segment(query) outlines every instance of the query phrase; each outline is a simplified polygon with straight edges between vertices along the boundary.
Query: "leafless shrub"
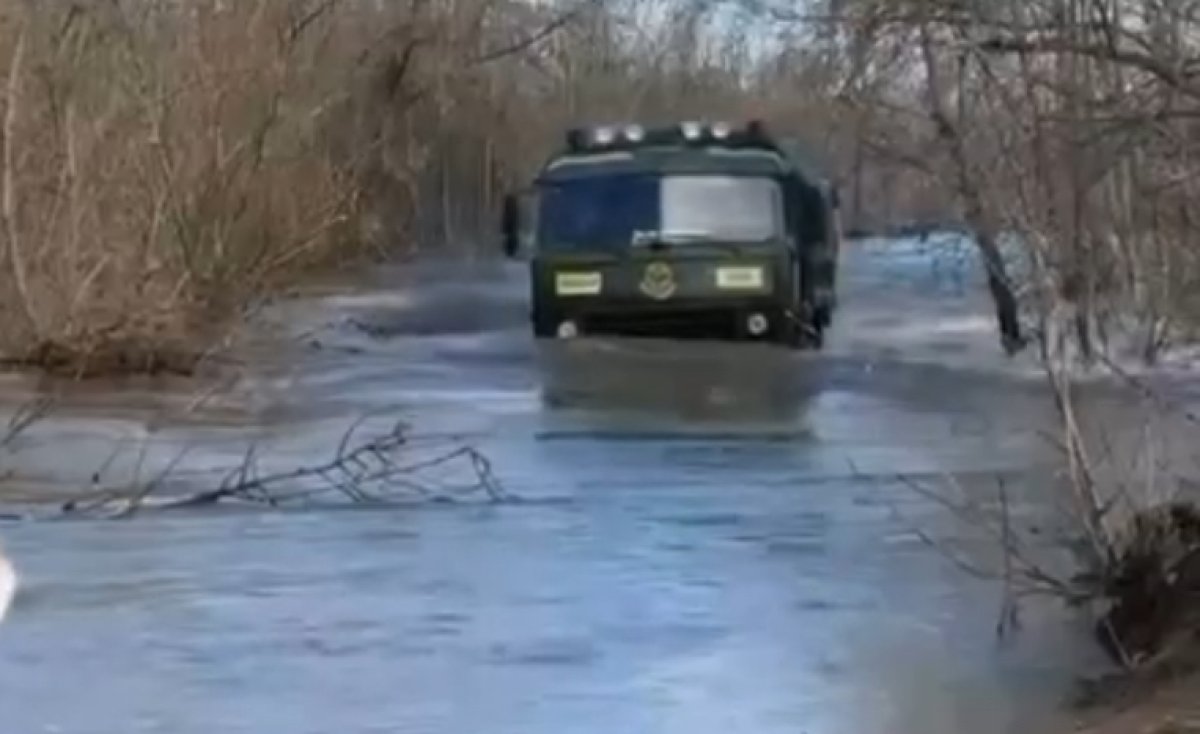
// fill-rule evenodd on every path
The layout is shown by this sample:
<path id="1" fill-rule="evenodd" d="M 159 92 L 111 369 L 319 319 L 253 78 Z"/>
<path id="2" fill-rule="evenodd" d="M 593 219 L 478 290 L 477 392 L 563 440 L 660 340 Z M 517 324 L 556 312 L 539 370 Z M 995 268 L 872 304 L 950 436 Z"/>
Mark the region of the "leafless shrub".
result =
<path id="1" fill-rule="evenodd" d="M 0 331 L 0 360 L 77 374 L 132 371 L 187 371 L 215 345 L 222 344 L 254 301 L 314 270 L 354 258 L 365 251 L 409 249 L 432 214 L 444 225 L 437 238 L 471 240 L 490 220 L 508 161 L 538 158 L 536 143 L 504 156 L 506 134 L 541 114 L 545 98 L 528 99 L 503 79 L 540 53 L 536 49 L 599 3 L 583 0 L 562 11 L 538 10 L 522 2 L 482 0 L 446 5 L 417 0 L 379 5 L 332 0 L 252 0 L 236 3 L 36 3 L 0 1 L 0 239 L 0 311 L 7 315 Z"/>
<path id="2" fill-rule="evenodd" d="M 249 3 L 169 5 L 3 3 L 0 7 L 0 56 L 5 82 L 0 188 L 0 217 L 5 245 L 0 280 L 0 306 L 6 315 L 0 346 L 5 358 L 52 368 L 90 370 L 186 369 L 248 300 L 336 245 L 356 199 L 353 181 L 315 146 L 312 115 L 333 86 L 312 81 L 331 28 L 301 25 L 295 3 L 261 0 Z"/>
<path id="3" fill-rule="evenodd" d="M 1145 0 L 1044 0 L 966 5 L 952 0 L 794 0 L 763 0 L 745 3 L 785 25 L 804 24 L 823 28 L 839 86 L 837 97 L 844 101 L 864 146 L 955 198 L 992 275 L 1001 332 L 1014 332 L 1012 295 L 1020 295 L 1034 332 L 1063 334 L 1063 345 L 1086 361 L 1130 349 L 1147 362 L 1155 362 L 1164 346 L 1196 336 L 1195 284 L 1200 275 L 1194 251 L 1197 117 L 1200 88 L 1193 70 L 1200 61 L 1200 20 L 1191 4 Z M 1001 236 L 1018 245 L 1032 265 L 1020 280 L 1007 273 L 996 243 Z"/>
<path id="4" fill-rule="evenodd" d="M 897 476 L 894 480 L 914 493 L 948 512 L 965 526 L 982 533 L 987 541 L 994 542 L 998 553 L 996 563 L 987 563 L 969 554 L 957 551 L 949 544 L 913 523 L 912 530 L 926 545 L 943 555 L 956 567 L 973 578 L 1001 582 L 1003 594 L 995 629 L 997 637 L 1004 637 L 1019 627 L 1021 603 L 1032 598 L 1055 598 L 1072 605 L 1086 604 L 1097 596 L 1093 589 L 1045 563 L 1030 533 L 1019 530 L 1012 517 L 1009 488 L 1005 478 L 997 477 L 995 482 L 996 494 L 992 501 L 984 501 L 966 490 L 951 476 L 935 483 L 906 476 Z M 896 509 L 897 516 L 903 520 L 903 515 Z"/>
<path id="5" fill-rule="evenodd" d="M 1200 512 L 1181 486 L 1187 479 L 1164 471 L 1160 477 L 1155 456 L 1137 457 L 1129 466 L 1123 461 L 1135 447 L 1113 445 L 1103 439 L 1103 431 L 1085 431 L 1079 409 L 1080 401 L 1064 369 L 1050 377 L 1062 426 L 1059 435 L 1050 437 L 1063 456 L 1063 473 L 1051 481 L 1041 501 L 1059 512 L 1030 525 L 1015 522 L 1008 487 L 999 479 L 993 501 L 960 487 L 953 479 L 930 483 L 900 476 L 897 481 L 950 513 L 956 520 L 996 545 L 998 561 L 988 562 L 955 551 L 954 546 L 915 527 L 920 538 L 971 576 L 1001 583 L 1004 593 L 997 633 L 1003 635 L 1017 625 L 1021 602 L 1034 597 L 1051 598 L 1092 612 L 1096 621 L 1095 636 L 1114 661 L 1128 670 L 1151 676 L 1200 664 Z M 1149 435 L 1140 450 L 1153 455 L 1157 440 Z M 1065 564 L 1053 559 L 1064 550 L 1070 556 Z M 1182 423 L 1194 427 L 1194 419 L 1184 411 Z M 1158 412 L 1157 399 L 1147 410 Z M 1051 536 L 1046 529 L 1048 524 L 1057 527 Z"/>

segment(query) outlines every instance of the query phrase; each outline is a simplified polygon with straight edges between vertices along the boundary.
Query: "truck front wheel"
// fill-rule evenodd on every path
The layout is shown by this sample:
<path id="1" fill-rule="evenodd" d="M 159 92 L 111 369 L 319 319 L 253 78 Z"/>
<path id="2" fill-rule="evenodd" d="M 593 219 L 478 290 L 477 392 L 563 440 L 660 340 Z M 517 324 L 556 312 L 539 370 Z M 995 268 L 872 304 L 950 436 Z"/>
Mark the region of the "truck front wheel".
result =
<path id="1" fill-rule="evenodd" d="M 533 332 L 535 337 L 541 339 L 553 338 L 557 336 L 557 328 L 559 321 L 557 316 L 552 309 L 548 309 L 544 304 L 539 303 L 535 303 L 532 310 L 531 317 Z"/>

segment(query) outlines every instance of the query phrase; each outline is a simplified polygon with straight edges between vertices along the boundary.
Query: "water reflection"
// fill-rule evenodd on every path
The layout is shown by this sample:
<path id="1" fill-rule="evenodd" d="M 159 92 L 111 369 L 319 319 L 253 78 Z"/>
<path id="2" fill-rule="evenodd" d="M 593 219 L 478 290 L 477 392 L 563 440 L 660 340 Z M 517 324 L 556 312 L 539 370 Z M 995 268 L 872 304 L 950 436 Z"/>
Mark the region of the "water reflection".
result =
<path id="1" fill-rule="evenodd" d="M 544 408 L 630 415 L 660 420 L 712 423 L 797 423 L 803 420 L 805 406 L 819 390 L 819 362 L 806 362 L 801 355 L 772 346 L 705 342 L 671 342 L 654 339 L 587 339 L 568 342 L 545 342 L 538 345 L 538 363 Z"/>

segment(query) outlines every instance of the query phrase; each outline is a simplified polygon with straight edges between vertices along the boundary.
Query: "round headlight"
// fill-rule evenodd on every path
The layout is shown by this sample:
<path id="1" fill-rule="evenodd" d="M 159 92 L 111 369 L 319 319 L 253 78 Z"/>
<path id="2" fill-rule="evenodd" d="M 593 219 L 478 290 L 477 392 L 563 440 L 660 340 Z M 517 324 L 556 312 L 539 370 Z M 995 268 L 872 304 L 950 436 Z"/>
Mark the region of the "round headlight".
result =
<path id="1" fill-rule="evenodd" d="M 684 137 L 688 140 L 693 141 L 701 139 L 703 128 L 699 122 L 689 121 L 681 124 L 680 129 Z"/>
<path id="2" fill-rule="evenodd" d="M 625 128 L 624 133 L 625 138 L 631 142 L 637 143 L 642 142 L 645 138 L 645 129 L 639 125 L 630 125 Z"/>

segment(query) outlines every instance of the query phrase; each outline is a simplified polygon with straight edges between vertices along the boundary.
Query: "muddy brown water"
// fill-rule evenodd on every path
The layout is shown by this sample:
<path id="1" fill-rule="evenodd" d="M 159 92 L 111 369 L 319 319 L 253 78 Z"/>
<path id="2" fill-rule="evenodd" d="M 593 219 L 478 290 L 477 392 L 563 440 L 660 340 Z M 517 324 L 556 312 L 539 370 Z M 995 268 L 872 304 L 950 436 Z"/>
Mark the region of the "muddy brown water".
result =
<path id="1" fill-rule="evenodd" d="M 154 406 L 189 404 L 195 396 L 137 382 L 74 389 L 61 411 L 10 446 L 8 464 L 35 486 L 70 488 L 142 478 L 189 445 L 188 471 L 221 470 L 257 438 L 281 466 L 327 455 L 349 421 L 366 410 L 483 451 L 514 501 L 417 504 L 394 508 L 169 513 L 126 522 L 68 521 L 0 526 L 24 585 L 0 634 L 0 731 L 16 734 L 428 732 L 432 734 L 671 732 L 977 734 L 1050 730 L 1061 723 L 1075 674 L 1101 663 L 1079 620 L 1051 605 L 1026 607 L 1021 633 L 1000 644 L 994 637 L 1000 588 L 966 575 L 922 541 L 913 528 L 986 556 L 990 543 L 899 480 L 955 478 L 961 491 L 992 498 L 998 475 L 1006 478 L 1023 522 L 1041 523 L 1048 512 L 1045 485 L 1056 459 L 1041 433 L 1054 425 L 1051 407 L 1037 380 L 1013 373 L 986 332 L 987 305 L 969 258 L 945 260 L 912 247 L 862 245 L 847 252 L 839 324 L 823 354 L 794 354 L 753 346 L 604 339 L 534 346 L 523 321 L 525 288 L 519 267 L 433 263 L 382 271 L 348 296 L 281 303 L 273 318 L 302 336 L 301 348 L 269 361 L 230 396 L 207 402 L 187 420 L 163 418 Z M 6 388 L 10 397 L 29 387 L 15 379 Z"/>

